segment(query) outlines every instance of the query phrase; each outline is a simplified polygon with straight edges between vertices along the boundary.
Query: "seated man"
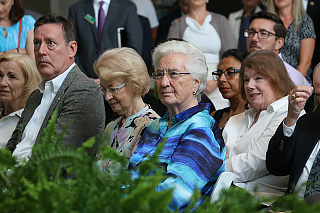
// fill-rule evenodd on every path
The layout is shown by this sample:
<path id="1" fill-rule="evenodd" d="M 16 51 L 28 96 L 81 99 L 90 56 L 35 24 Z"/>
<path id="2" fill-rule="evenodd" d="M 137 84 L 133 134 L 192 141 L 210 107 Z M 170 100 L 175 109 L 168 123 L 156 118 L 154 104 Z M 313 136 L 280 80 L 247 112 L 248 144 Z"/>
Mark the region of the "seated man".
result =
<path id="1" fill-rule="evenodd" d="M 32 148 L 38 142 L 43 130 L 47 125 L 54 110 L 57 109 L 57 120 L 55 126 L 57 134 L 62 133 L 69 122 L 72 122 L 67 131 L 64 140 L 63 146 L 80 147 L 85 141 L 103 131 L 105 120 L 103 97 L 96 84 L 81 72 L 74 59 L 77 49 L 77 44 L 75 40 L 75 32 L 72 24 L 64 18 L 60 16 L 50 14 L 41 17 L 36 21 L 34 31 L 34 48 L 37 68 L 44 79 L 39 85 L 39 89 L 34 91 L 30 96 L 27 102 L 23 113 L 12 136 L 6 147 L 13 152 L 13 156 L 16 156 L 20 160 L 27 159 L 31 156 Z M 95 157 L 94 149 L 90 154 Z"/>
<path id="2" fill-rule="evenodd" d="M 278 128 L 276 132 L 269 142 L 268 150 L 266 154 L 266 167 L 271 174 L 278 176 L 290 175 L 289 179 L 288 188 L 286 193 L 291 193 L 298 190 L 299 197 L 306 198 L 320 193 L 319 184 L 319 178 L 314 178 L 319 175 L 319 169 L 320 157 L 319 153 L 320 145 L 320 133 L 319 128 L 320 112 L 318 111 L 310 112 L 299 118 L 300 113 L 303 109 L 307 99 L 311 95 L 313 88 L 300 85 L 291 91 L 289 98 L 289 107 L 287 116 L 282 124 Z M 314 183 L 307 187 L 305 185 L 306 182 Z"/>
<path id="3" fill-rule="evenodd" d="M 295 84 L 296 85 L 303 85 L 310 86 L 310 84 L 304 76 L 300 72 L 284 61 L 281 56 L 280 50 L 284 44 L 287 31 L 283 24 L 282 20 L 277 16 L 271 13 L 267 12 L 260 12 L 251 16 L 250 21 L 249 29 L 245 31 L 245 37 L 247 37 L 247 48 L 248 52 L 252 52 L 260 50 L 269 50 L 273 51 L 278 54 L 284 63 L 290 77 Z"/>

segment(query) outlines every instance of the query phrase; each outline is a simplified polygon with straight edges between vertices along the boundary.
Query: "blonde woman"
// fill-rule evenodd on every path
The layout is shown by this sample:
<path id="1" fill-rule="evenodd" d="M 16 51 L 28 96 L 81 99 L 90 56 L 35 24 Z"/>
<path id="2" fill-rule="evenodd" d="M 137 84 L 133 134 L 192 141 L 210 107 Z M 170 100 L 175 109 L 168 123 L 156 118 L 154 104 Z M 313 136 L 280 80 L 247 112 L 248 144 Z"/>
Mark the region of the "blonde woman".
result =
<path id="1" fill-rule="evenodd" d="M 117 48 L 106 51 L 101 56 L 94 64 L 94 70 L 99 77 L 101 86 L 104 92 L 105 98 L 107 102 L 115 113 L 121 116 L 108 124 L 105 130 L 106 139 L 106 143 L 118 151 L 121 155 L 130 159 L 140 138 L 140 134 L 143 132 L 144 128 L 148 126 L 150 122 L 160 117 L 149 106 L 143 102 L 142 97 L 144 95 L 149 91 L 150 85 L 150 78 L 145 63 L 138 53 L 134 49 L 123 47 L 125 48 Z M 99 161 L 98 164 L 101 164 L 103 171 L 110 171 L 111 164 L 107 159 L 103 162 Z"/>
<path id="2" fill-rule="evenodd" d="M 33 60 L 29 56 L 13 53 L 6 53 L 1 55 L 0 56 L 0 148 L 4 148 L 11 136 L 18 122 L 24 107 L 28 98 L 33 91 L 38 88 L 38 84 L 41 82 L 41 77 L 39 73 Z"/>
<path id="3" fill-rule="evenodd" d="M 287 34 L 285 38 L 285 42 L 281 50 L 281 53 L 284 60 L 303 74 L 312 83 L 310 76 L 312 69 L 310 68 L 314 49 L 315 45 L 315 40 L 316 36 L 313 23 L 311 18 L 307 15 L 305 11 L 301 0 L 268 0 L 268 11 L 275 14 L 279 16 L 283 22 L 287 30 Z"/>

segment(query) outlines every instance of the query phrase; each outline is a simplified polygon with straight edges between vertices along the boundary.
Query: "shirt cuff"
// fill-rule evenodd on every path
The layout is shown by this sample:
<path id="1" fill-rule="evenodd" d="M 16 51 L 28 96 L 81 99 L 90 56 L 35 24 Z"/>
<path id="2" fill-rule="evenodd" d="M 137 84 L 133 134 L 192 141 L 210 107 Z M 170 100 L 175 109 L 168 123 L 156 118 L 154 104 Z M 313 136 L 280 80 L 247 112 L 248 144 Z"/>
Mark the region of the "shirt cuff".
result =
<path id="1" fill-rule="evenodd" d="M 292 126 L 290 127 L 286 126 L 284 120 L 283 122 L 283 132 L 284 136 L 289 137 L 291 137 L 294 131 L 296 124 L 296 123 Z"/>

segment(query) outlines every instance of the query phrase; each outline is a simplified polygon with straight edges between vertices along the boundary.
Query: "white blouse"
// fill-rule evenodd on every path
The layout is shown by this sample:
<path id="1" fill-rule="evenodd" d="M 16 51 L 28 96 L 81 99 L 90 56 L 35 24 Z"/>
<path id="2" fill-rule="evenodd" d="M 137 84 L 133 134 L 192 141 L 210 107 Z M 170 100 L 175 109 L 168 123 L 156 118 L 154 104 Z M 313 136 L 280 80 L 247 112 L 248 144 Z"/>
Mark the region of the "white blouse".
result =
<path id="1" fill-rule="evenodd" d="M 14 131 L 19 120 L 23 111 L 23 109 L 20 109 L 20 110 L 13 112 L 6 116 L 0 119 L 0 148 L 5 148 L 8 141 L 11 137 L 13 132 Z M 3 113 L 4 109 L 0 109 L 0 117 L 2 113 Z"/>
<path id="2" fill-rule="evenodd" d="M 252 108 L 230 118 L 222 133 L 226 147 L 226 160 L 225 162 L 226 170 L 235 173 L 234 184 L 251 192 L 252 192 L 257 188 L 257 196 L 274 197 L 278 197 L 284 194 L 288 183 L 288 176 L 282 177 L 277 177 L 270 174 L 268 172 L 265 165 L 266 153 L 268 147 L 269 141 L 274 134 L 280 124 L 287 115 L 288 107 L 288 95 L 282 98 L 269 105 L 266 110 L 263 110 L 260 114 L 257 122 L 250 128 L 258 111 Z"/>
<path id="3" fill-rule="evenodd" d="M 191 43 L 200 49 L 204 54 L 206 58 L 206 62 L 209 64 L 213 63 L 214 64 L 218 64 L 219 62 L 219 55 L 221 47 L 221 40 L 217 32 L 214 27 L 210 24 L 212 17 L 210 13 L 205 19 L 202 25 L 201 25 L 195 20 L 189 17 L 186 17 L 186 21 L 187 27 L 182 38 L 183 39 Z"/>

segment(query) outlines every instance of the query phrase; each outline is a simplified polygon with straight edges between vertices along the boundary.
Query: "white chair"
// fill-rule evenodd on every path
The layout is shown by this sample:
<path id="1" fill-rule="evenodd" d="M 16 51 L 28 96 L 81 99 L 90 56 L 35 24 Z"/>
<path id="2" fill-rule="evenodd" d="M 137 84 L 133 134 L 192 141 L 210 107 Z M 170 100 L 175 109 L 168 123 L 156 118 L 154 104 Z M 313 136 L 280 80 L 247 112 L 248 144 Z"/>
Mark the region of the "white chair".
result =
<path id="1" fill-rule="evenodd" d="M 234 175 L 232 172 L 228 172 L 224 171 L 226 172 L 222 172 L 219 176 L 214 187 L 213 191 L 211 195 L 210 202 L 213 203 L 219 199 L 220 194 L 223 189 L 228 189 L 233 181 Z"/>

